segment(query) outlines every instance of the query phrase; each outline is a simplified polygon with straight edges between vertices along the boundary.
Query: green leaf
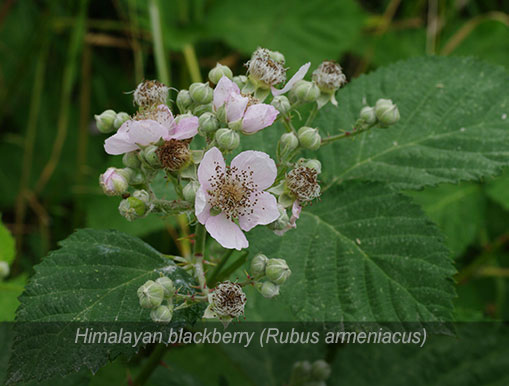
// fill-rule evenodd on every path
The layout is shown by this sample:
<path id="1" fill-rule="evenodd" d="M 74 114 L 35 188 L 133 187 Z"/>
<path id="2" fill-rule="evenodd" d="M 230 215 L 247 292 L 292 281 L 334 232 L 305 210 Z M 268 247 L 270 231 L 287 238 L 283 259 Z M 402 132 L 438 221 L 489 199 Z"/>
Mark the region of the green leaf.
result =
<path id="1" fill-rule="evenodd" d="M 447 245 L 455 257 L 464 252 L 468 246 L 475 242 L 484 224 L 485 210 L 485 197 L 481 186 L 471 183 L 465 183 L 458 185 L 451 185 L 447 184 L 417 192 L 411 192 L 410 194 L 423 208 L 426 213 L 439 227 L 446 234 Z"/>
<path id="2" fill-rule="evenodd" d="M 13 321 L 15 317 L 16 310 L 19 305 L 18 297 L 20 296 L 23 291 L 27 278 L 25 273 L 14 278 L 7 281 L 0 281 L 0 292 L 3 294 L 0 298 L 0 322 Z"/>
<path id="3" fill-rule="evenodd" d="M 78 351 L 74 342 L 78 326 L 83 330 L 94 322 L 103 322 L 99 327 L 112 329 L 122 322 L 150 322 L 149 310 L 143 309 L 138 305 L 137 289 L 148 280 L 153 280 L 165 274 L 187 293 L 193 293 L 191 277 L 154 249 L 140 240 L 117 231 L 105 231 L 85 229 L 78 231 L 60 243 L 62 248 L 53 252 L 35 267 L 35 272 L 20 299 L 21 305 L 17 312 L 16 341 L 10 369 L 10 382 L 18 382 L 33 379 L 41 380 L 57 374 L 66 374 L 83 366 L 95 371 L 119 354 L 132 355 L 139 348 L 126 345 L 81 344 Z M 191 307 L 175 312 L 173 322 L 191 323 L 201 316 L 203 309 Z"/>
<path id="4" fill-rule="evenodd" d="M 505 174 L 489 182 L 487 185 L 486 191 L 489 197 L 503 207 L 504 209 L 509 210 L 509 194 L 508 196 L 509 188 L 509 174 Z"/>
<path id="5" fill-rule="evenodd" d="M 5 261 L 10 264 L 13 260 L 15 255 L 15 245 L 14 240 L 12 236 L 9 231 L 1 221 L 1 213 L 0 215 L 0 261 Z"/>
<path id="6" fill-rule="evenodd" d="M 378 98 L 390 98 L 397 104 L 401 114 L 400 122 L 387 129 L 373 129 L 353 140 L 343 139 L 320 149 L 319 156 L 325 166 L 323 177 L 328 182 L 350 179 L 361 179 L 387 182 L 398 188 L 414 189 L 446 182 L 453 183 L 463 180 L 476 180 L 483 176 L 494 175 L 509 163 L 509 97 L 505 86 L 509 81 L 509 76 L 503 68 L 466 58 L 427 57 L 413 59 L 395 64 L 354 80 L 338 94 L 339 108 L 325 107 L 315 123 L 321 130 L 322 135 L 338 134 L 342 130 L 351 130 L 363 104 L 374 105 Z"/>
<path id="7" fill-rule="evenodd" d="M 293 273 L 288 281 L 281 288 L 281 298 L 291 307 L 296 319 L 308 321 L 384 321 L 407 322 L 447 321 L 451 319 L 452 303 L 454 288 L 451 278 L 455 271 L 448 256 L 448 252 L 437 229 L 409 199 L 379 184 L 352 182 L 336 186 L 324 193 L 322 201 L 303 211 L 296 230 L 286 233 L 284 237 L 278 237 L 265 228 L 257 228 L 249 233 L 252 253 L 263 252 L 269 257 L 286 259 Z"/>
<path id="8" fill-rule="evenodd" d="M 290 73 L 294 72 L 303 64 L 310 61 L 316 66 L 323 60 L 330 59 L 337 59 L 355 44 L 355 40 L 360 34 L 364 18 L 364 14 L 358 4 L 353 0 L 334 1 L 320 0 L 311 2 L 303 0 L 297 1 L 292 0 L 274 1 L 268 0 L 239 2 L 235 0 L 228 0 L 214 3 L 207 15 L 207 36 L 224 39 L 230 45 L 244 54 L 249 55 L 259 46 L 274 50 L 280 51 L 285 55 L 286 63 L 291 69 Z"/>

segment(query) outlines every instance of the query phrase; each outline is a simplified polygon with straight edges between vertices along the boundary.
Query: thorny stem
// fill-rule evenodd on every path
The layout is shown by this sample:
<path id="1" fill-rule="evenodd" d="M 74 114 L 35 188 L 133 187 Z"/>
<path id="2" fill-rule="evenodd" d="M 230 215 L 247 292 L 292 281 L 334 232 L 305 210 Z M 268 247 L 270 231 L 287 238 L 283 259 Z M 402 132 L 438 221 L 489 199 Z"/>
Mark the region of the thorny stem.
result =
<path id="1" fill-rule="evenodd" d="M 358 129 L 354 127 L 351 131 L 344 131 L 343 133 L 323 138 L 321 142 L 322 145 L 325 145 L 335 141 L 341 139 L 348 137 L 352 137 L 356 135 L 360 134 L 370 129 L 373 126 L 366 126 L 368 127 L 360 128 Z"/>
<path id="2" fill-rule="evenodd" d="M 153 200 L 154 206 L 153 211 L 170 215 L 171 214 L 180 214 L 187 211 L 191 209 L 191 205 L 188 201 L 175 200 L 171 201 L 160 199 Z"/>

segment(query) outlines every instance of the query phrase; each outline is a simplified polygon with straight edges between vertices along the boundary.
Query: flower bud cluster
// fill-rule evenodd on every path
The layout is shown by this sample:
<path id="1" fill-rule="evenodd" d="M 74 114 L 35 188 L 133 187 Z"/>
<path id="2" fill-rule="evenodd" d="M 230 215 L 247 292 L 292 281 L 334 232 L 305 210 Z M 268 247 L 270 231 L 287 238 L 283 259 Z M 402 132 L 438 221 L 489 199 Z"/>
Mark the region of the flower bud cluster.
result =
<path id="1" fill-rule="evenodd" d="M 102 113 L 94 116 L 96 123 L 97 128 L 100 132 L 105 134 L 113 132 L 117 130 L 121 127 L 123 123 L 130 119 L 130 117 L 127 113 L 123 112 L 116 113 L 114 110 L 108 109 Z"/>
<path id="2" fill-rule="evenodd" d="M 309 385 L 326 386 L 326 382 L 331 373 L 331 367 L 325 360 L 317 360 L 311 364 L 309 361 L 303 361 L 295 362 L 293 366 L 289 386 L 307 386 Z"/>
<path id="3" fill-rule="evenodd" d="M 361 109 L 360 114 L 355 126 L 359 129 L 365 129 L 373 126 L 377 124 L 382 128 L 386 128 L 398 122 L 400 118 L 400 114 L 396 104 L 395 104 L 389 99 L 378 99 L 374 107 L 366 106 Z"/>
<path id="4" fill-rule="evenodd" d="M 254 280 L 257 281 L 256 286 L 257 290 L 266 298 L 272 298 L 279 295 L 280 286 L 284 284 L 291 275 L 291 271 L 288 265 L 284 259 L 280 259 L 274 258 L 270 259 L 262 254 L 258 254 L 251 260 L 250 273 Z"/>
<path id="5" fill-rule="evenodd" d="M 141 307 L 151 310 L 150 314 L 152 321 L 167 323 L 171 321 L 172 319 L 174 309 L 173 304 L 173 298 L 174 300 L 176 290 L 173 281 L 167 277 L 163 276 L 154 281 L 149 279 L 145 284 L 138 288 L 137 293 L 139 299 L 139 303 Z"/>

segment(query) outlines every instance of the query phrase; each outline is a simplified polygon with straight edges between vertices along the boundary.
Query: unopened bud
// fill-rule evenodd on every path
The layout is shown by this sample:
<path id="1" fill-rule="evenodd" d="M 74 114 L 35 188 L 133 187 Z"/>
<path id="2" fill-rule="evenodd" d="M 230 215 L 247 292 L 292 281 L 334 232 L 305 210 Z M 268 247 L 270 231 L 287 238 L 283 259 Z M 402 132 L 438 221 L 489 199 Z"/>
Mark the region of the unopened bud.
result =
<path id="1" fill-rule="evenodd" d="M 265 274 L 265 268 L 268 261 L 269 260 L 265 255 L 261 254 L 257 254 L 252 260 L 251 262 L 250 269 L 250 274 L 255 277 L 262 276 L 266 275 Z"/>
<path id="2" fill-rule="evenodd" d="M 136 151 L 131 151 L 133 152 L 128 152 L 123 155 L 122 160 L 123 164 L 127 167 L 132 169 L 136 169 L 139 168 L 141 163 L 139 159 Z"/>
<path id="3" fill-rule="evenodd" d="M 176 103 L 178 108 L 181 113 L 185 113 L 189 111 L 193 103 L 193 101 L 188 90 L 182 90 L 177 94 Z"/>
<path id="4" fill-rule="evenodd" d="M 308 103 L 316 101 L 320 95 L 320 90 L 317 85 L 313 82 L 303 80 L 299 80 L 292 89 L 291 93 L 299 102 Z"/>
<path id="5" fill-rule="evenodd" d="M 275 96 L 272 101 L 271 104 L 273 106 L 282 114 L 285 114 L 289 112 L 291 108 L 291 105 L 287 97 L 283 95 L 279 95 L 281 96 Z"/>
<path id="6" fill-rule="evenodd" d="M 231 69 L 227 66 L 217 63 L 215 67 L 209 71 L 208 77 L 210 81 L 214 84 L 217 84 L 222 77 L 225 76 L 230 79 L 232 79 L 233 75 Z"/>
<path id="7" fill-rule="evenodd" d="M 299 146 L 299 141 L 297 137 L 294 133 L 286 133 L 281 136 L 278 146 L 278 156 L 282 159 L 286 158 L 289 154 Z"/>
<path id="8" fill-rule="evenodd" d="M 140 200 L 148 206 L 150 203 L 150 199 L 151 199 L 150 195 L 146 190 L 142 189 L 138 190 L 135 190 L 132 195 L 134 197 Z"/>
<path id="9" fill-rule="evenodd" d="M 272 298 L 278 295 L 279 295 L 279 286 L 270 281 L 266 281 L 262 283 L 257 283 L 256 287 L 257 289 L 263 297 L 268 298 Z"/>
<path id="10" fill-rule="evenodd" d="M 138 106 L 143 107 L 155 106 L 161 104 L 166 104 L 169 88 L 162 83 L 156 80 L 146 80 L 139 84 L 136 89 L 133 96 L 135 102 Z"/>
<path id="11" fill-rule="evenodd" d="M 213 91 L 211 87 L 210 87 L 208 83 L 194 83 L 190 85 L 189 91 L 190 95 L 193 101 L 199 104 L 207 104 L 211 102 L 213 98 Z"/>
<path id="12" fill-rule="evenodd" d="M 115 119 L 113 123 L 114 129 L 117 130 L 121 127 L 123 123 L 124 123 L 130 119 L 130 117 L 127 113 L 123 112 L 121 112 L 117 114 Z"/>
<path id="13" fill-rule="evenodd" d="M 368 125 L 372 125 L 376 123 L 377 119 L 376 113 L 375 112 L 375 108 L 368 106 L 366 106 L 361 109 L 360 114 L 360 118 L 364 123 Z"/>
<path id="14" fill-rule="evenodd" d="M 285 59 L 284 55 L 280 52 L 276 51 L 269 51 L 269 55 L 271 59 L 279 63 L 284 65 L 285 63 Z"/>
<path id="15" fill-rule="evenodd" d="M 161 167 L 161 164 L 158 151 L 158 147 L 153 145 L 151 145 L 146 147 L 146 148 L 142 150 L 141 155 L 148 165 L 152 167 L 157 168 Z"/>
<path id="16" fill-rule="evenodd" d="M 219 125 L 218 119 L 216 117 L 213 113 L 209 112 L 204 112 L 199 118 L 199 126 L 198 130 L 200 134 L 206 136 L 206 135 L 214 132 L 218 129 Z"/>
<path id="17" fill-rule="evenodd" d="M 156 308 L 157 309 L 151 311 L 150 315 L 152 320 L 155 322 L 163 323 L 167 323 L 171 321 L 172 320 L 173 312 L 173 306 L 160 305 L 160 306 Z"/>
<path id="18" fill-rule="evenodd" d="M 8 263 L 4 261 L 0 261 L 0 280 L 2 280 L 8 276 L 10 272 L 10 269 Z"/>
<path id="19" fill-rule="evenodd" d="M 248 79 L 247 76 L 243 75 L 238 75 L 240 76 L 234 76 L 232 80 L 239 88 L 239 89 L 243 89 L 246 84 L 248 83 Z"/>
<path id="20" fill-rule="evenodd" d="M 275 284 L 280 285 L 284 284 L 291 274 L 291 271 L 284 259 L 270 259 L 267 263 L 266 270 L 266 274 L 268 279 Z"/>
<path id="21" fill-rule="evenodd" d="M 130 184 L 134 186 L 142 184 L 145 182 L 145 178 L 144 174 L 140 171 L 138 169 L 132 176 L 129 182 Z"/>
<path id="22" fill-rule="evenodd" d="M 284 206 L 282 205 L 278 205 L 279 212 L 280 214 L 277 220 L 270 224 L 269 223 L 269 228 L 275 231 L 276 234 L 281 235 L 284 233 L 280 231 L 283 231 L 289 229 L 290 223 L 290 219 Z M 289 203 L 290 206 L 293 202 L 293 201 Z"/>
<path id="23" fill-rule="evenodd" d="M 300 381 L 303 380 L 309 380 L 311 374 L 312 368 L 312 364 L 308 361 L 300 361 L 294 363 L 292 371 L 292 380 Z"/>
<path id="24" fill-rule="evenodd" d="M 310 168 L 316 170 L 318 174 L 320 174 L 322 169 L 322 167 L 321 162 L 315 159 L 301 159 L 298 161 L 298 165 L 301 166 L 308 168 Z"/>
<path id="25" fill-rule="evenodd" d="M 121 195 L 127 191 L 131 174 L 127 169 L 118 169 L 113 167 L 109 167 L 104 173 L 99 176 L 99 182 L 105 194 L 110 195 Z"/>
<path id="26" fill-rule="evenodd" d="M 185 200 L 189 202 L 194 202 L 197 190 L 199 189 L 200 185 L 198 181 L 192 180 L 183 188 L 183 195 Z"/>
<path id="27" fill-rule="evenodd" d="M 326 361 L 322 360 L 317 360 L 312 364 L 311 371 L 311 375 L 313 379 L 320 381 L 324 381 L 328 379 L 331 373 L 331 369 L 329 364 Z"/>
<path id="28" fill-rule="evenodd" d="M 175 289 L 174 282 L 169 278 L 165 276 L 164 276 L 157 279 L 156 282 L 162 286 L 164 290 L 164 297 L 165 299 L 169 299 L 173 297 L 175 293 Z"/>
<path id="29" fill-rule="evenodd" d="M 146 212 L 146 204 L 141 200 L 133 196 L 127 198 L 122 200 L 119 205 L 119 213 L 125 218 L 129 221 L 133 221 L 138 218 L 143 216 Z"/>
<path id="30" fill-rule="evenodd" d="M 102 113 L 93 117 L 95 117 L 96 125 L 98 129 L 101 133 L 110 133 L 114 131 L 115 130 L 114 123 L 115 119 L 117 115 L 114 110 L 109 109 L 107 110 L 106 110 Z"/>
<path id="31" fill-rule="evenodd" d="M 146 308 L 154 308 L 159 307 L 164 299 L 164 289 L 162 285 L 151 280 L 149 280 L 144 284 L 138 288 L 137 293 L 139 299 L 139 303 L 141 307 Z"/>
<path id="32" fill-rule="evenodd" d="M 231 151 L 235 149 L 239 146 L 240 142 L 240 137 L 238 133 L 230 129 L 223 128 L 216 131 L 215 139 L 220 149 L 227 151 Z"/>
<path id="33" fill-rule="evenodd" d="M 298 137 L 301 147 L 311 150 L 318 150 L 321 144 L 321 138 L 318 132 L 318 129 L 313 128 L 304 126 L 298 130 Z"/>
<path id="34" fill-rule="evenodd" d="M 200 117 L 202 115 L 206 113 L 211 112 L 213 111 L 213 107 L 212 103 L 209 103 L 205 104 L 201 104 L 194 107 L 192 111 L 193 115 Z"/>
<path id="35" fill-rule="evenodd" d="M 380 99 L 376 102 L 375 109 L 376 117 L 382 126 L 388 126 L 396 123 L 400 118 L 400 114 L 398 109 L 396 105 L 391 100 L 385 99 Z"/>

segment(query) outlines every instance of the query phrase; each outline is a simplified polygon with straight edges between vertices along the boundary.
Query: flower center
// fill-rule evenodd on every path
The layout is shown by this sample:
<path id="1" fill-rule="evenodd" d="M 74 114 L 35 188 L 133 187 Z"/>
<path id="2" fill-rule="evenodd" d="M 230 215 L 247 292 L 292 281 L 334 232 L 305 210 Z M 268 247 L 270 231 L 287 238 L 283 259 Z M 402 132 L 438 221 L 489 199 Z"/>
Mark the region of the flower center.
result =
<path id="1" fill-rule="evenodd" d="M 219 285 L 212 295 L 214 304 L 214 311 L 223 316 L 229 316 L 233 318 L 240 316 L 243 313 L 246 300 L 246 297 L 239 284 L 228 282 L 224 282 Z"/>
<path id="2" fill-rule="evenodd" d="M 209 179 L 210 184 L 209 197 L 209 202 L 213 208 L 218 209 L 225 214 L 228 219 L 233 220 L 237 219 L 241 215 L 253 213 L 253 208 L 257 202 L 257 185 L 253 183 L 252 178 L 253 172 L 250 170 L 240 170 L 234 166 L 223 171 L 221 167 L 216 162 L 216 174 Z"/>
<path id="3" fill-rule="evenodd" d="M 157 149 L 157 154 L 162 166 L 166 169 L 170 171 L 176 171 L 181 169 L 187 162 L 190 158 L 189 141 L 183 141 L 172 139 L 167 141 Z"/>
<path id="4" fill-rule="evenodd" d="M 317 180 L 318 172 L 312 168 L 301 166 L 291 171 L 287 177 L 287 184 L 289 189 L 298 200 L 303 203 L 314 199 L 320 196 L 320 187 Z"/>

